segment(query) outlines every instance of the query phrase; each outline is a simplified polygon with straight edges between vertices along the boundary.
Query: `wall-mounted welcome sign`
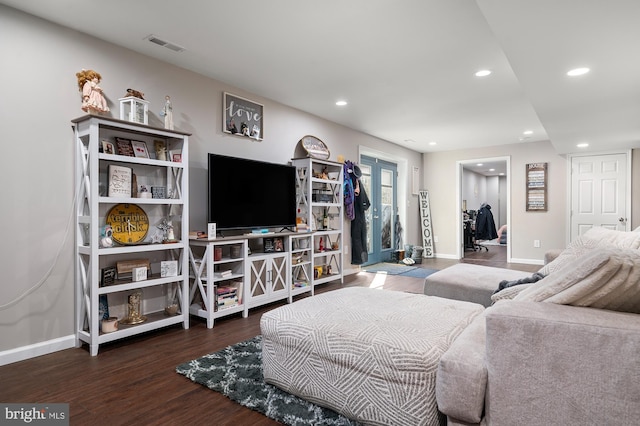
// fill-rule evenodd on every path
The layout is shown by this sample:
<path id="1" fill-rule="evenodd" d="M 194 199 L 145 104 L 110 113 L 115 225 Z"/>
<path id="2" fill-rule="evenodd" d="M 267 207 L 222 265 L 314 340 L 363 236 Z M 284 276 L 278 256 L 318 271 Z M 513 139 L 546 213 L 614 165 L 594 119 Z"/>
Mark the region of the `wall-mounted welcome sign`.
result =
<path id="1" fill-rule="evenodd" d="M 223 132 L 251 138 L 261 141 L 264 137 L 263 118 L 263 110 L 264 106 L 250 100 L 224 92 L 223 99 Z"/>

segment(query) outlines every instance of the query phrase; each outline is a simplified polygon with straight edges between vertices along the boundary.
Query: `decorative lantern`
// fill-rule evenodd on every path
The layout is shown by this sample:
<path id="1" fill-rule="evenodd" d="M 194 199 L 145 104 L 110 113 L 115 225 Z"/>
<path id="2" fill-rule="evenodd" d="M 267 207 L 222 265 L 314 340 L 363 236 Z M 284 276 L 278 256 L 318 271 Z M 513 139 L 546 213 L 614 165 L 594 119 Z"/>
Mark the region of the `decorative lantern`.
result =
<path id="1" fill-rule="evenodd" d="M 128 97 L 120 98 L 120 119 L 124 120 L 148 125 L 148 111 L 149 101 L 135 97 L 131 96 Z"/>
<path id="2" fill-rule="evenodd" d="M 123 324 L 130 324 L 128 325 L 139 324 L 145 322 L 147 318 L 142 315 L 142 296 L 143 298 L 142 290 L 138 289 L 130 293 L 126 297 L 125 304 L 125 308 L 126 317 L 120 322 Z"/>

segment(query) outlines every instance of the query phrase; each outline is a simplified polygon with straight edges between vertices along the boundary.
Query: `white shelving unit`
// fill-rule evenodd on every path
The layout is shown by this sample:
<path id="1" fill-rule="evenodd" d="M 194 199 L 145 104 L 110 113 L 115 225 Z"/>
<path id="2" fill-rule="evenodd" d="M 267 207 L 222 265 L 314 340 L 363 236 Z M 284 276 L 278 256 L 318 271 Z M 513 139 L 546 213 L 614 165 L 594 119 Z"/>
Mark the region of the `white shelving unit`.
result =
<path id="1" fill-rule="evenodd" d="M 292 159 L 292 163 L 297 169 L 296 180 L 298 217 L 309 225 L 312 231 L 312 246 L 311 267 L 313 271 L 313 286 L 338 279 L 343 283 L 343 267 L 342 248 L 344 243 L 343 238 L 343 165 L 332 161 L 309 158 Z M 326 215 L 328 223 L 324 223 Z"/>
<path id="2" fill-rule="evenodd" d="M 215 319 L 240 312 L 246 318 L 248 314 L 246 268 L 247 239 L 222 239 L 206 240 L 199 239 L 190 241 L 191 281 L 192 282 L 189 297 L 191 314 L 207 319 L 207 328 L 213 328 Z M 216 290 L 223 287 L 232 287 L 237 289 L 238 302 L 232 306 L 218 306 L 217 300 L 218 294 Z"/>
<path id="3" fill-rule="evenodd" d="M 248 317 L 248 309 L 285 299 L 291 303 L 293 296 L 312 290 L 311 282 L 312 272 L 312 233 L 300 234 L 288 232 L 272 232 L 266 235 L 260 234 L 247 234 L 226 236 L 213 239 L 190 239 L 191 287 L 189 297 L 191 314 L 207 319 L 207 328 L 213 328 L 215 319 L 242 312 L 243 317 Z M 216 288 L 228 286 L 236 287 L 241 295 L 239 303 L 222 309 L 216 305 Z M 304 270 L 307 285 L 300 287 L 295 286 L 295 281 L 292 277 L 292 270 L 297 272 L 300 267 Z M 292 266 L 292 259 L 296 259 L 296 264 Z M 299 240 L 307 241 L 300 245 Z M 228 271 L 224 276 L 222 271 Z M 212 275 L 214 280 L 208 280 Z M 306 245 L 307 249 L 300 248 Z"/>
<path id="4" fill-rule="evenodd" d="M 181 323 L 185 329 L 189 327 L 188 295 L 188 133 L 167 130 L 101 116 L 87 115 L 72 121 L 76 151 L 76 241 L 75 248 L 76 314 L 77 345 L 89 343 L 91 356 L 97 355 L 100 344 L 120 339 L 163 327 Z M 115 245 L 111 247 L 100 247 L 100 233 L 109 210 L 117 204 L 133 204 L 143 209 L 149 220 L 149 234 L 136 245 Z M 167 198 L 107 197 L 109 164 L 131 168 L 139 183 L 165 187 Z M 131 291 L 142 290 L 141 314 L 146 318 L 143 322 L 133 325 L 120 324 L 116 331 L 105 333 L 101 331 L 100 299 L 108 301 L 109 316 L 122 320 L 126 311 L 126 300 Z M 150 273 L 144 281 L 133 281 L 131 277 L 119 276 L 111 285 L 101 285 L 101 273 L 103 269 L 115 266 L 119 262 L 136 261 L 142 259 L 150 265 Z M 102 152 L 102 141 L 114 142 L 116 137 L 145 142 L 151 158 L 133 157 Z M 172 222 L 175 239 L 171 243 L 154 242 L 152 236 L 163 219 Z M 163 141 L 168 151 L 181 150 L 182 163 L 155 159 L 154 141 Z M 161 261 L 177 260 L 177 276 L 162 277 L 160 271 Z M 178 311 L 164 310 L 176 302 Z"/>
<path id="5" fill-rule="evenodd" d="M 289 301 L 291 303 L 293 297 L 310 291 L 313 296 L 313 269 L 312 265 L 313 247 L 313 237 L 311 233 L 301 233 L 290 237 L 289 250 L 291 254 L 291 287 Z"/>

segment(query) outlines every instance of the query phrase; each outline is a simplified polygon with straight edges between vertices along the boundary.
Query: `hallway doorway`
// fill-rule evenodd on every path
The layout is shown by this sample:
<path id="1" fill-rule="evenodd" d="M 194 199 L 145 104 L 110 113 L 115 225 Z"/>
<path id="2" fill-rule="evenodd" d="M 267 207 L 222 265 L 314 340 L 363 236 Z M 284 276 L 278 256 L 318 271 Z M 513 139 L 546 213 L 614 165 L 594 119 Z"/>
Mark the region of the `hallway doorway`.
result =
<path id="1" fill-rule="evenodd" d="M 510 219 L 510 156 L 465 160 L 457 162 L 457 206 L 458 242 L 457 256 L 460 260 L 473 252 L 474 259 L 482 257 L 484 252 L 487 258 L 493 257 L 493 253 L 487 254 L 493 249 L 505 248 L 499 252 L 506 256 L 506 263 L 511 261 L 511 240 L 508 231 Z M 475 237 L 475 216 L 480 208 L 485 204 L 490 206 L 496 229 L 506 231 L 506 236 L 501 244 L 499 239 L 483 243 L 477 248 L 475 238 L 470 246 L 469 235 Z"/>

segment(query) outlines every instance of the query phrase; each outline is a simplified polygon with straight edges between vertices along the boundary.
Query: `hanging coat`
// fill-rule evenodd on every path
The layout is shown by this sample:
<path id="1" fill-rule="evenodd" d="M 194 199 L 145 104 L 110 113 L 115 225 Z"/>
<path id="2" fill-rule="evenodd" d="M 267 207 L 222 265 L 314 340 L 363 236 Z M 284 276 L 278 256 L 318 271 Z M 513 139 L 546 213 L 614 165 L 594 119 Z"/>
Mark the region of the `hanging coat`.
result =
<path id="1" fill-rule="evenodd" d="M 475 240 L 490 240 L 497 239 L 498 237 L 494 219 L 491 210 L 491 206 L 487 204 L 483 204 L 477 213 L 475 228 Z"/>
<path id="2" fill-rule="evenodd" d="M 352 246 L 351 250 L 352 256 L 351 264 L 359 265 L 367 262 L 368 260 L 367 233 L 365 211 L 370 207 L 370 202 L 363 185 L 359 185 L 359 190 L 354 195 L 354 218 L 351 222 L 351 236 Z"/>
<path id="3" fill-rule="evenodd" d="M 347 218 L 351 221 L 353 220 L 355 216 L 353 203 L 355 198 L 354 191 L 354 184 L 352 175 L 349 170 L 352 170 L 352 162 L 346 161 L 343 166 L 343 194 L 344 198 L 345 214 Z"/>

